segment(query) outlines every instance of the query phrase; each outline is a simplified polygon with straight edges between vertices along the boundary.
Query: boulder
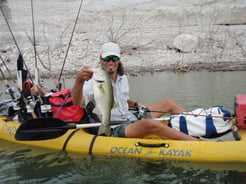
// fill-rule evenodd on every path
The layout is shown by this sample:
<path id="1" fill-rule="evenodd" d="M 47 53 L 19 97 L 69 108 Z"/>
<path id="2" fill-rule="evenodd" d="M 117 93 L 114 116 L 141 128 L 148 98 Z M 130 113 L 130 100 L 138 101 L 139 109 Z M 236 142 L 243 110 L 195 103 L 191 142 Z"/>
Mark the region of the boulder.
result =
<path id="1" fill-rule="evenodd" d="M 194 51 L 197 46 L 198 42 L 198 37 L 190 34 L 181 34 L 174 38 L 173 42 L 172 44 L 174 48 L 182 52 L 189 53 L 193 51 Z"/>

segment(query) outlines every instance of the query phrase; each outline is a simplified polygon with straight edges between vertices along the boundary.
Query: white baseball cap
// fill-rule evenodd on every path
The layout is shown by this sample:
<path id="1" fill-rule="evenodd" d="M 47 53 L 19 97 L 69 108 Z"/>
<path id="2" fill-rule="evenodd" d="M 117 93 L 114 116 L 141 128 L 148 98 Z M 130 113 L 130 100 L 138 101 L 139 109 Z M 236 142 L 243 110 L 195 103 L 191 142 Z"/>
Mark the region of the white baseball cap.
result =
<path id="1" fill-rule="evenodd" d="M 104 43 L 101 48 L 100 50 L 100 54 L 102 58 L 104 58 L 108 56 L 112 56 L 111 55 L 120 57 L 120 46 L 119 48 L 118 44 L 110 42 L 106 43 Z"/>

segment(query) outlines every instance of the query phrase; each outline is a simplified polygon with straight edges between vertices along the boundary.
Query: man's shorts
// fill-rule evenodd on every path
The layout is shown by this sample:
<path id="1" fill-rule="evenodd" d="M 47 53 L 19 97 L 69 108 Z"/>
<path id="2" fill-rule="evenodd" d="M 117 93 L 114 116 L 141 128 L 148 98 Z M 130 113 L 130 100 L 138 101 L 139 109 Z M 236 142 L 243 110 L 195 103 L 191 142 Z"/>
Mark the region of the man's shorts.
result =
<path id="1" fill-rule="evenodd" d="M 125 123 L 127 124 L 123 124 L 113 129 L 112 129 L 111 133 L 111 137 L 121 137 L 126 138 L 125 131 L 126 126 L 130 123 Z M 149 113 L 142 119 L 147 119 L 152 118 L 150 113 Z M 135 122 L 130 122 L 133 123 Z"/>
<path id="2" fill-rule="evenodd" d="M 111 137 L 121 137 L 125 138 L 126 137 L 125 133 L 125 129 L 128 124 L 123 124 L 119 126 L 113 129 L 112 129 L 111 133 Z"/>

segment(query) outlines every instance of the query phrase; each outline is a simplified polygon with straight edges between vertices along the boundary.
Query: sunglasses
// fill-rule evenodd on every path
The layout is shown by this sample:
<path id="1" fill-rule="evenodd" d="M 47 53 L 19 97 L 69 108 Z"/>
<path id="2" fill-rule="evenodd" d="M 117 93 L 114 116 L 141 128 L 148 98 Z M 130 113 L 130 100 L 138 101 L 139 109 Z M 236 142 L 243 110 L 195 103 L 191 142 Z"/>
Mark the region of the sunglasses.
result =
<path id="1" fill-rule="evenodd" d="M 117 62 L 121 59 L 117 56 L 114 56 L 110 57 L 105 57 L 101 59 L 105 62 L 107 62 L 114 61 L 112 62 Z"/>

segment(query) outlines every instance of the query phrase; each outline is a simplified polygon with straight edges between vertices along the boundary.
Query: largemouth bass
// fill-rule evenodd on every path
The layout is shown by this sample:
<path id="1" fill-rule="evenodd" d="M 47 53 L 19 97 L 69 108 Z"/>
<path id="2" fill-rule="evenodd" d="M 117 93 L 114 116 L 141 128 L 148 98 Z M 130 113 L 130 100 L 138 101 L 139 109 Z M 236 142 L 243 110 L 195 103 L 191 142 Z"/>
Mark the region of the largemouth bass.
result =
<path id="1" fill-rule="evenodd" d="M 94 98 L 96 103 L 96 107 L 100 112 L 102 116 L 102 121 L 98 131 L 98 135 L 100 135 L 104 134 L 108 136 L 112 135 L 111 134 L 110 122 L 111 112 L 112 107 L 113 109 L 114 100 L 113 89 L 112 85 L 111 80 L 108 73 L 100 66 L 93 69 L 93 76 L 92 78 L 93 82 L 93 86 Z"/>

